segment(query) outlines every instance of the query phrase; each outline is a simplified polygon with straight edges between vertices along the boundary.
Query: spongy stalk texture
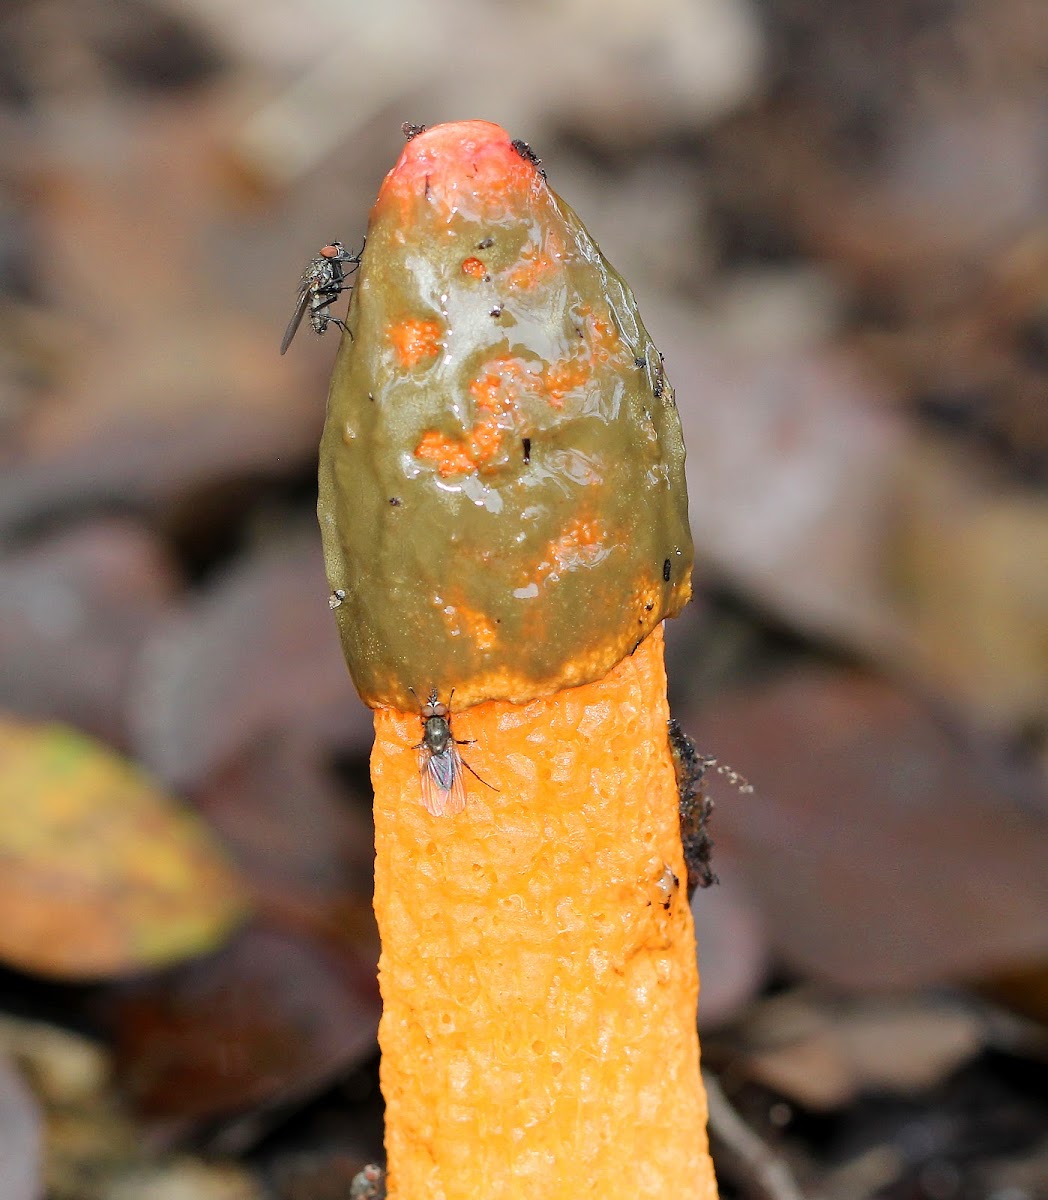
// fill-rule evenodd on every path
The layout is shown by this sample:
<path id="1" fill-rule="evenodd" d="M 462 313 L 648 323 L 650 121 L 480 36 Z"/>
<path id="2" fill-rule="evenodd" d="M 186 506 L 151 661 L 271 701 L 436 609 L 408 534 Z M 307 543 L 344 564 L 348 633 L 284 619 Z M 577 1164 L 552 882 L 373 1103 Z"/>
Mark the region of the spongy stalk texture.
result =
<path id="1" fill-rule="evenodd" d="M 685 892 L 676 785 L 668 747 L 662 635 L 659 628 L 602 680 L 521 706 L 491 701 L 452 718 L 456 738 L 476 740 L 460 748 L 469 763 L 497 792 L 467 773 L 468 807 L 456 817 L 433 817 L 422 806 L 416 745 L 420 739 L 419 717 L 389 709 L 377 710 L 373 771 L 377 854 L 375 906 L 382 938 L 380 979 L 384 1008 L 380 1031 L 390 1197 L 394 1200 L 496 1200 L 509 1197 L 710 1200 L 718 1194 L 707 1150 L 695 1017 L 698 988 L 693 929 Z"/>

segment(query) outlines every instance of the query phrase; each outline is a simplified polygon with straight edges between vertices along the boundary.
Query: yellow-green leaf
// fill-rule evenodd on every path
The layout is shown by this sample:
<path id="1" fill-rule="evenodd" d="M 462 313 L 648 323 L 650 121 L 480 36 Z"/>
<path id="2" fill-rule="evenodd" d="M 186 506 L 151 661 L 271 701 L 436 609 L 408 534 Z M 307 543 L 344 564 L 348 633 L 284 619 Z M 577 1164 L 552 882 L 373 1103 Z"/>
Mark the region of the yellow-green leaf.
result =
<path id="1" fill-rule="evenodd" d="M 66 727 L 0 718 L 0 959 L 23 970 L 61 978 L 102 977 L 159 966 L 212 949 L 242 917 L 246 908 L 246 892 L 205 825 L 139 770 L 102 745 Z"/>

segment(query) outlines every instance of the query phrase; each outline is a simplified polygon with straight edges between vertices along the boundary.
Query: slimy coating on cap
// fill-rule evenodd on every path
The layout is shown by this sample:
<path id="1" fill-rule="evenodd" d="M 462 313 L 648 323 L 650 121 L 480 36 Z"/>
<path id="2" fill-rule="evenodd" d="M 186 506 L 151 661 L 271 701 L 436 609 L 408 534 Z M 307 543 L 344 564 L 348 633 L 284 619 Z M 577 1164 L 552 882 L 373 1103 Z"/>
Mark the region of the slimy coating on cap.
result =
<path id="1" fill-rule="evenodd" d="M 343 649 L 357 688 L 367 704 L 417 712 L 413 694 L 453 696 L 455 711 L 492 699 L 520 703 L 601 678 L 666 617 L 677 614 L 690 597 L 692 555 L 684 477 L 684 449 L 673 394 L 629 288 L 606 260 L 574 212 L 549 187 L 533 159 L 521 153 L 497 125 L 473 121 L 435 127 L 411 138 L 384 183 L 375 206 L 331 386 L 321 451 L 319 511 L 329 584 L 345 597 L 336 611 Z"/>

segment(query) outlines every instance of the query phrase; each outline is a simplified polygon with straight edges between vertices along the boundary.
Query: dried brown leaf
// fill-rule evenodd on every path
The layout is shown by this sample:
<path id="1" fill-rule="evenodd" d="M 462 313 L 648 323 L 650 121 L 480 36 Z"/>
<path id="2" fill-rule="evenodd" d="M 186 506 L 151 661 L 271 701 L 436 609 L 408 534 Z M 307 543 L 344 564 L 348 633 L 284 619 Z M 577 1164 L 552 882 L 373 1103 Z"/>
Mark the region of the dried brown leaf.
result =
<path id="1" fill-rule="evenodd" d="M 67 529 L 7 558 L 0 566 L 0 704 L 25 716 L 62 720 L 115 744 L 126 737 L 124 692 L 132 661 L 146 633 L 173 595 L 178 573 L 157 539 L 142 527 L 128 520 L 106 519 Z"/>
<path id="2" fill-rule="evenodd" d="M 889 988 L 980 976 L 1020 963 L 1045 961 L 1048 943 L 1048 801 L 1034 784 L 974 747 L 924 705 L 888 683 L 850 671 L 803 669 L 724 698 L 704 720 L 691 722 L 703 742 L 744 772 L 755 785 L 755 794 L 718 804 L 715 829 L 722 846 L 737 855 L 768 921 L 773 947 L 793 968 L 851 989 Z"/>
<path id="3" fill-rule="evenodd" d="M 826 997 L 791 994 L 777 997 L 759 1007 L 743 1031 L 756 1044 L 744 1057 L 746 1074 L 801 1105 L 817 1111 L 845 1107 L 865 1092 L 914 1096 L 935 1086 L 981 1051 L 985 1043 L 983 1023 L 976 1010 L 931 997 L 881 997 L 841 1003 Z"/>
<path id="4" fill-rule="evenodd" d="M 187 785 L 200 782 L 214 768 L 237 757 L 257 737 L 296 728 L 328 743 L 365 750 L 371 741 L 372 718 L 356 696 L 343 660 L 335 623 L 327 603 L 328 591 L 318 537 L 311 531 L 308 536 L 277 542 L 262 553 L 240 561 L 195 604 L 159 627 L 145 646 L 130 697 L 130 719 L 139 756 L 166 781 Z"/>
<path id="5" fill-rule="evenodd" d="M 314 1090 L 374 1051 L 380 1007 L 376 978 L 376 962 L 310 938 L 258 926 L 247 929 L 217 956 L 185 966 L 170 976 L 138 986 L 116 1001 L 112 1015 L 121 1076 L 143 1111 L 151 1117 L 187 1121 L 214 1118 L 258 1105 L 294 1100 Z"/>

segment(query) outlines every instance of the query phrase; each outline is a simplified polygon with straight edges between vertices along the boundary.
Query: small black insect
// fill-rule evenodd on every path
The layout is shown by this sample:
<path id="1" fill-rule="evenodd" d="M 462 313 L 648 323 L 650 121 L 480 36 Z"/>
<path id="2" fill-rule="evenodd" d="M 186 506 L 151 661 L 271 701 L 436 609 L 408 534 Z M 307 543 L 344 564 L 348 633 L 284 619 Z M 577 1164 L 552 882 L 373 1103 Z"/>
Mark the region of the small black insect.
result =
<path id="1" fill-rule="evenodd" d="M 423 740 L 414 747 L 418 752 L 418 757 L 423 803 L 427 811 L 436 816 L 452 816 L 464 810 L 466 800 L 462 770 L 466 769 L 487 787 L 494 791 L 500 790 L 488 783 L 463 759 L 457 748 L 461 745 L 471 745 L 471 741 L 454 739 L 449 706 L 439 702 L 436 689 L 432 689 L 427 703 L 420 704 L 420 716 L 423 726 Z"/>
<path id="2" fill-rule="evenodd" d="M 310 263 L 302 277 L 296 306 L 284 334 L 280 348 L 281 355 L 285 354 L 308 310 L 313 330 L 322 335 L 330 322 L 345 330 L 345 324 L 330 313 L 330 306 L 342 292 L 352 289 L 345 279 L 359 267 L 363 250 L 355 254 L 346 251 L 340 242 L 335 241 L 322 247 L 318 255 Z"/>
<path id="3" fill-rule="evenodd" d="M 541 167 L 541 160 L 529 144 L 522 139 L 516 139 L 511 142 L 512 147 L 521 158 L 533 164 L 536 168 L 544 180 L 546 177 L 546 173 Z"/>
<path id="4" fill-rule="evenodd" d="M 403 133 L 408 142 L 426 131 L 427 126 L 423 124 L 418 124 L 406 121 L 400 126 Z"/>
<path id="5" fill-rule="evenodd" d="M 697 887 L 706 888 L 719 881 L 711 866 L 713 842 L 709 834 L 709 823 L 714 810 L 714 802 L 702 791 L 702 781 L 709 770 L 714 769 L 742 793 L 751 794 L 754 787 L 735 770 L 711 756 L 700 754 L 694 744 L 675 719 L 669 718 L 668 735 L 678 789 L 681 838 L 688 875 L 688 891 L 689 901 Z"/>

